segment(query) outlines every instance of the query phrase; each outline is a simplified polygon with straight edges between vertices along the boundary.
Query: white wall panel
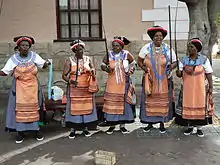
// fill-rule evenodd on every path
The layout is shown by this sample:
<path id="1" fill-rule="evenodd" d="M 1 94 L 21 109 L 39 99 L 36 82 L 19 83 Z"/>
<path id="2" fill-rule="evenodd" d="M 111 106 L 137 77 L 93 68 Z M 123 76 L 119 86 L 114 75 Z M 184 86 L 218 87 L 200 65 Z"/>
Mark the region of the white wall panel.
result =
<path id="1" fill-rule="evenodd" d="M 154 8 L 164 8 L 165 6 L 165 9 L 168 5 L 168 4 L 172 7 L 176 7 L 177 5 L 177 0 L 154 0 Z M 178 6 L 181 7 L 186 7 L 186 4 L 183 2 L 178 2 Z"/>
<path id="2" fill-rule="evenodd" d="M 166 8 L 160 8 L 158 9 L 146 10 L 142 10 L 142 21 L 162 21 L 169 20 L 169 18 L 168 9 Z M 187 21 L 189 20 L 188 9 L 186 8 L 178 8 L 177 19 L 178 20 Z M 171 8 L 171 20 L 175 20 L 176 10 L 176 8 Z"/>
<path id="3" fill-rule="evenodd" d="M 176 21 L 176 31 L 177 33 L 181 33 L 188 32 L 189 30 L 189 22 L 187 21 Z M 169 33 L 169 21 L 156 21 L 155 20 L 154 25 L 158 25 L 161 26 L 167 30 L 168 30 Z M 171 29 L 173 33 L 175 29 L 175 21 L 171 21 Z"/>
<path id="4" fill-rule="evenodd" d="M 188 40 L 188 33 L 177 33 L 176 35 L 176 39 L 179 40 Z M 143 34 L 143 40 L 148 40 L 146 41 L 151 40 L 147 33 Z M 169 33 L 168 33 L 165 39 L 163 40 L 169 40 Z M 171 36 L 172 40 L 174 40 L 174 36 L 175 36 L 173 32 Z"/>

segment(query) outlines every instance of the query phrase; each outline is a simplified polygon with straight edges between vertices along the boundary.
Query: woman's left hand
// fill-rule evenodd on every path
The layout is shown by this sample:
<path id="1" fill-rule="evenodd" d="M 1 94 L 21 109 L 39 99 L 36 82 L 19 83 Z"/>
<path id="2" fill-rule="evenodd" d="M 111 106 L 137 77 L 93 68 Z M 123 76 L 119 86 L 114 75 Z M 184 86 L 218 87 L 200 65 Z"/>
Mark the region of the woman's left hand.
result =
<path id="1" fill-rule="evenodd" d="M 209 87 L 208 91 L 209 95 L 212 95 L 213 91 L 213 87 Z"/>
<path id="2" fill-rule="evenodd" d="M 46 61 L 47 65 L 51 65 L 51 61 L 49 59 Z"/>
<path id="3" fill-rule="evenodd" d="M 135 67 L 134 69 L 133 67 L 129 69 L 129 74 L 132 75 L 134 73 L 135 69 Z"/>
<path id="4" fill-rule="evenodd" d="M 90 71 L 91 74 L 94 79 L 95 77 L 95 69 L 93 67 Z"/>

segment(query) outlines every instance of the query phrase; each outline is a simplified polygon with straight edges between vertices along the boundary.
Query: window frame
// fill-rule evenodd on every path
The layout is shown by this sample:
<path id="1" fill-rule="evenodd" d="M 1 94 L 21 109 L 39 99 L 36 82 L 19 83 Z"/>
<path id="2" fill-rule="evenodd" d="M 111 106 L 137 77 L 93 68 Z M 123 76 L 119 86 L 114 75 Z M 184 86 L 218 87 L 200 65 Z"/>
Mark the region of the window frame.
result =
<path id="1" fill-rule="evenodd" d="M 69 32 L 71 32 L 70 16 L 72 11 L 77 11 L 75 12 L 83 11 L 81 12 L 85 11 L 88 12 L 88 20 L 89 32 L 91 35 L 91 25 L 95 25 L 96 24 L 91 24 L 91 12 L 96 11 L 94 12 L 98 12 L 99 22 L 100 23 L 96 25 L 99 25 L 99 36 L 101 37 L 81 37 L 65 38 L 61 38 L 61 22 L 60 18 L 61 12 L 59 2 L 61 0 L 56 0 L 56 16 L 57 34 L 57 39 L 53 41 L 56 42 L 69 42 L 79 38 L 84 41 L 104 41 L 103 34 L 103 28 L 102 11 L 102 0 L 98 0 L 98 3 L 99 9 L 90 9 L 90 3 L 88 3 L 88 9 L 70 9 L 70 0 L 66 0 L 68 1 L 68 8 L 61 11 L 67 11 L 68 13 L 68 24 Z M 71 36 L 71 34 L 68 35 Z M 91 0 L 87 0 L 89 1 Z M 82 23 L 81 25 L 83 25 Z"/>

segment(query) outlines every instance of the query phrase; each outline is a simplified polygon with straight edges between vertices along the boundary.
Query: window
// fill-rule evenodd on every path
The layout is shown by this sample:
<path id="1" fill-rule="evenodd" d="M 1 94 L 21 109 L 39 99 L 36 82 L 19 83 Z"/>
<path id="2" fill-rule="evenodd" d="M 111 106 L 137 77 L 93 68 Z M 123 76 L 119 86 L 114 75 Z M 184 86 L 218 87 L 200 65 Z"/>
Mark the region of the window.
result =
<path id="1" fill-rule="evenodd" d="M 101 0 L 57 0 L 57 32 L 58 40 L 69 40 L 76 39 L 80 37 L 83 40 L 97 40 L 102 38 L 102 25 L 101 4 Z"/>

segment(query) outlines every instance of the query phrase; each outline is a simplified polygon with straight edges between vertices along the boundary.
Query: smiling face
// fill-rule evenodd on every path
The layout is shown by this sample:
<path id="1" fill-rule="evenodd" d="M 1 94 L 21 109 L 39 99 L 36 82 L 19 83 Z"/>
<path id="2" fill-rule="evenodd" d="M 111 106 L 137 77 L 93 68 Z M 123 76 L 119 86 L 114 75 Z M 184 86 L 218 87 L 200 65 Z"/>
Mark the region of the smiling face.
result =
<path id="1" fill-rule="evenodd" d="M 154 36 L 153 41 L 156 47 L 157 45 L 158 47 L 161 46 L 163 40 L 163 36 L 161 32 L 156 32 Z"/>
<path id="2" fill-rule="evenodd" d="M 191 43 L 190 42 L 187 46 L 188 51 L 189 55 L 196 55 L 198 52 L 196 47 Z"/>
<path id="3" fill-rule="evenodd" d="M 122 49 L 122 45 L 117 42 L 113 42 L 112 44 L 112 48 L 114 52 L 115 53 L 119 53 Z"/>

